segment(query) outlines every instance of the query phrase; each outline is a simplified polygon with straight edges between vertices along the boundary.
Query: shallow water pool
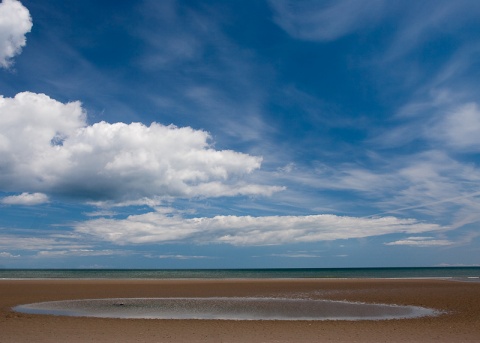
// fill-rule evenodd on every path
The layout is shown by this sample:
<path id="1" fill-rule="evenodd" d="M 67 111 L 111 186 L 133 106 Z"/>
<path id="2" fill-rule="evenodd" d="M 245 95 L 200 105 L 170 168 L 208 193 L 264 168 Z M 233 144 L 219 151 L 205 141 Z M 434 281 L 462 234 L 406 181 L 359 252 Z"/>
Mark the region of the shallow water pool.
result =
<path id="1" fill-rule="evenodd" d="M 414 306 L 402 306 L 383 304 L 371 304 L 341 301 L 301 299 L 279 298 L 265 298 L 217 297 L 215 298 L 121 298 L 74 300 L 45 302 L 22 305 L 13 308 L 18 312 L 36 314 L 88 317 L 113 318 L 162 319 L 206 319 L 229 320 L 379 320 L 412 318 L 438 315 L 437 310 Z"/>

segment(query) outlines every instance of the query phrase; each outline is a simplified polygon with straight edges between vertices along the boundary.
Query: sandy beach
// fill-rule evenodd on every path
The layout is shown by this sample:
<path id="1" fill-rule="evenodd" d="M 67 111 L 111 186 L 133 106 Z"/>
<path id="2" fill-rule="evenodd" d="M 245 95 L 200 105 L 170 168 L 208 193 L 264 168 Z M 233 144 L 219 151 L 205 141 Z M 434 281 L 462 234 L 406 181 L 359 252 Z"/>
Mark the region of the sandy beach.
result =
<path id="1" fill-rule="evenodd" d="M 293 280 L 0 280 L 0 343 L 15 342 L 478 342 L 480 338 L 480 283 L 443 280 L 315 279 L 297 279 Z M 248 297 L 297 297 L 306 296 L 317 299 L 344 300 L 362 302 L 422 306 L 446 312 L 438 317 L 371 321 L 273 321 L 195 320 L 115 319 L 88 318 L 25 314 L 12 311 L 12 306 L 45 301 L 80 299 L 158 297 Z"/>

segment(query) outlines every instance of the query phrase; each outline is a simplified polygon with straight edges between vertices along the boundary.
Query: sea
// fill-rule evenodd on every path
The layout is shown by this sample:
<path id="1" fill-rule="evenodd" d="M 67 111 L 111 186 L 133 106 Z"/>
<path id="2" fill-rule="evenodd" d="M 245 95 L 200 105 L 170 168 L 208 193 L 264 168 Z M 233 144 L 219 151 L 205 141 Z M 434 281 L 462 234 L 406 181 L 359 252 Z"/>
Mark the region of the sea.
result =
<path id="1" fill-rule="evenodd" d="M 132 279 L 289 279 L 328 278 L 345 279 L 368 278 L 400 279 L 405 278 L 427 278 L 450 279 L 454 280 L 480 282 L 480 267 L 407 267 L 385 268 L 286 268 L 264 269 L 0 269 L 0 279 Z"/>

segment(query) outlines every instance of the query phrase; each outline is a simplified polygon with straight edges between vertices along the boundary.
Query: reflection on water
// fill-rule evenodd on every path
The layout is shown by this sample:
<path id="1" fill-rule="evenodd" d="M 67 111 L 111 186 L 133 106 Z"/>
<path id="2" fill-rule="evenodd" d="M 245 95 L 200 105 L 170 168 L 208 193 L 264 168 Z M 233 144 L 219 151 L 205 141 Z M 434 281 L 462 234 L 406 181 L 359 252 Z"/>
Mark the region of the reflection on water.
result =
<path id="1" fill-rule="evenodd" d="M 210 319 L 233 320 L 374 320 L 410 318 L 439 315 L 437 311 L 425 308 L 412 306 L 401 306 L 381 304 L 370 304 L 339 301 L 277 298 L 116 298 L 112 299 L 98 299 L 59 301 L 38 303 L 16 306 L 14 311 L 33 314 L 44 314 L 70 316 L 114 318 L 176 319 Z"/>

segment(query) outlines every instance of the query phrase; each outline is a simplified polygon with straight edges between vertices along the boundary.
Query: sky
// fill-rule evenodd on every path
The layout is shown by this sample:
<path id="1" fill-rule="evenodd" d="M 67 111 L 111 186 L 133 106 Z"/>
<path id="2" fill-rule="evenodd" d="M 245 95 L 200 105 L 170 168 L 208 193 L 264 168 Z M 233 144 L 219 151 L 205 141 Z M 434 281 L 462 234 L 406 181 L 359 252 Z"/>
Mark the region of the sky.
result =
<path id="1" fill-rule="evenodd" d="M 239 0 L 225 1 L 3 0 L 0 4 L 0 268 L 306 268 L 456 266 L 480 265 L 480 2 L 473 0 L 388 1 L 384 0 L 289 1 L 285 0 Z"/>

